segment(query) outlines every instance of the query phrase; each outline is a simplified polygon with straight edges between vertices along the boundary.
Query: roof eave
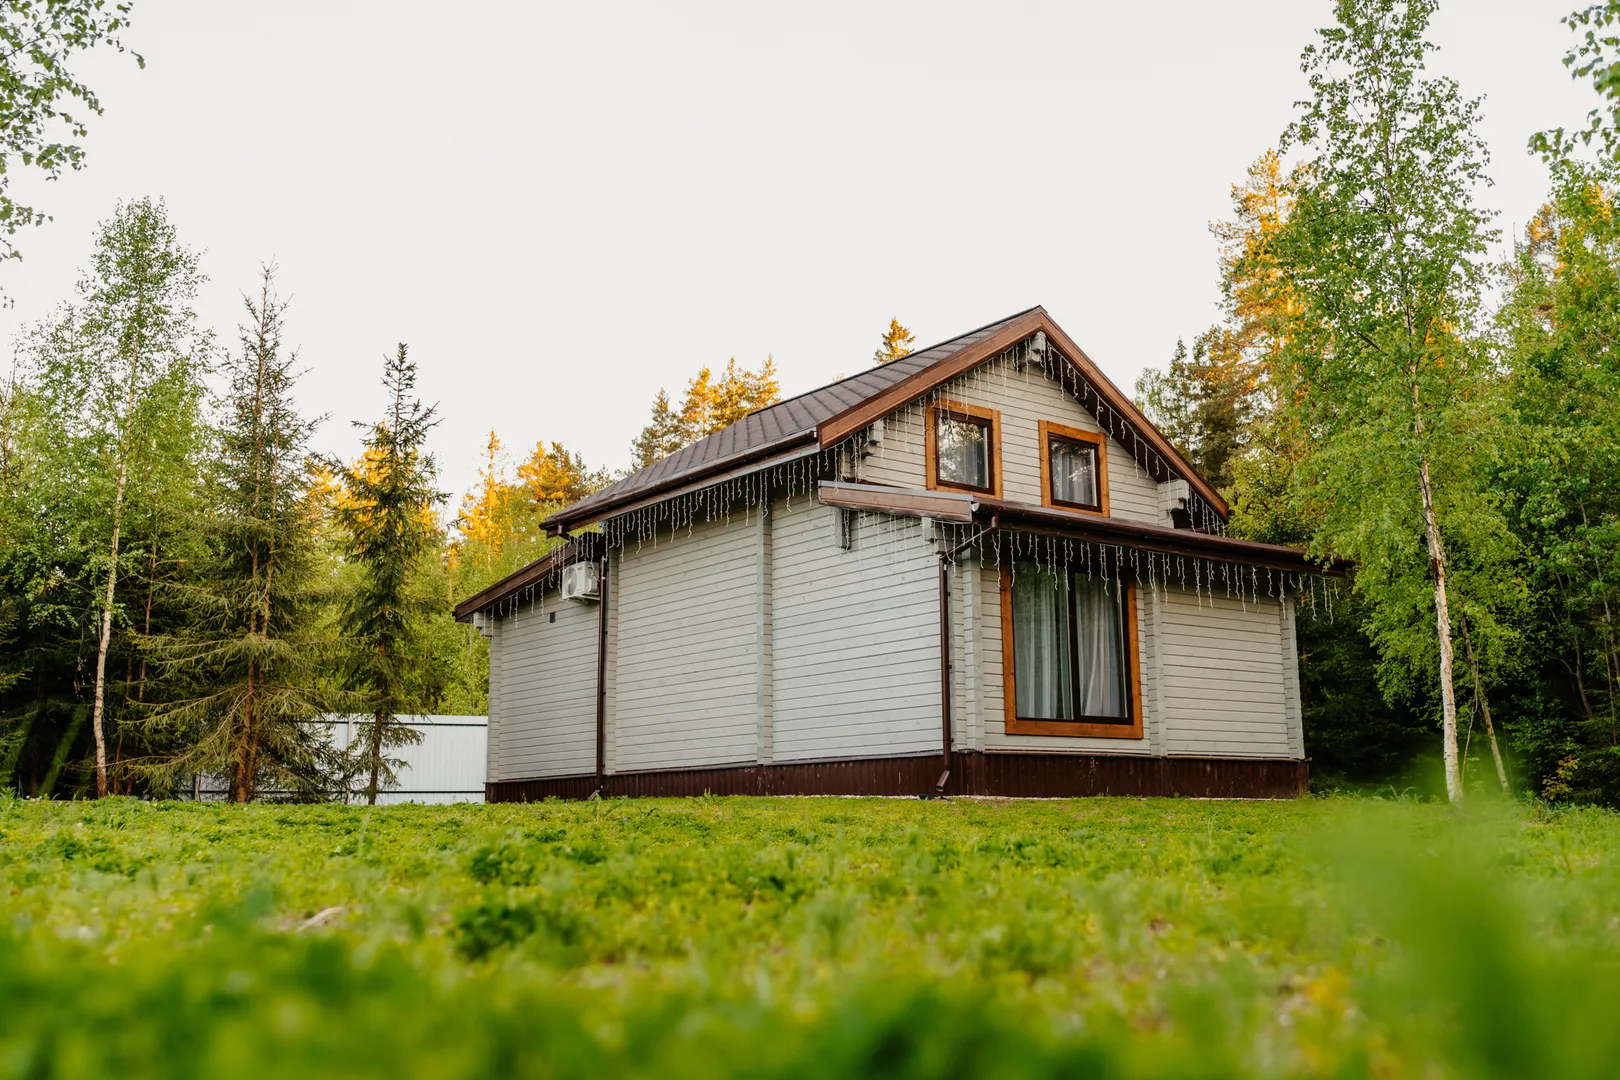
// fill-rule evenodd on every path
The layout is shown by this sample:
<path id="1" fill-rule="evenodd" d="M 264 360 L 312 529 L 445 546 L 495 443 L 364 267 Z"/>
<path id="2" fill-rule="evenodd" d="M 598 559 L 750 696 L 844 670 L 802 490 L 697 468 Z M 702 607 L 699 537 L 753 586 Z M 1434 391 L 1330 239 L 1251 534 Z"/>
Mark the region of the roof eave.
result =
<path id="1" fill-rule="evenodd" d="M 812 428 L 751 448 L 744 452 L 668 478 L 618 497 L 591 504 L 576 504 L 558 511 L 543 520 L 542 526 L 548 533 L 559 535 L 568 530 L 586 526 L 623 512 L 661 501 L 691 488 L 721 481 L 738 472 L 748 472 L 768 466 L 770 460 L 800 446 L 809 446 L 817 442 L 817 430 Z"/>
<path id="2" fill-rule="evenodd" d="M 1226 561 L 1295 572 L 1342 575 L 1354 566 L 1348 559 L 1315 560 L 1305 549 L 1262 543 L 1188 529 L 1166 528 L 1120 519 L 980 497 L 976 501 L 975 519 L 986 524 L 994 517 L 1002 528 L 1019 523 L 1033 531 L 1116 544 L 1145 550 Z"/>
<path id="3" fill-rule="evenodd" d="M 597 534 L 586 534 L 559 545 L 540 559 L 517 570 L 456 605 L 452 612 L 457 622 L 469 622 L 474 615 L 519 593 L 546 577 L 565 556 L 576 552 L 587 558 L 599 558 L 604 539 Z"/>

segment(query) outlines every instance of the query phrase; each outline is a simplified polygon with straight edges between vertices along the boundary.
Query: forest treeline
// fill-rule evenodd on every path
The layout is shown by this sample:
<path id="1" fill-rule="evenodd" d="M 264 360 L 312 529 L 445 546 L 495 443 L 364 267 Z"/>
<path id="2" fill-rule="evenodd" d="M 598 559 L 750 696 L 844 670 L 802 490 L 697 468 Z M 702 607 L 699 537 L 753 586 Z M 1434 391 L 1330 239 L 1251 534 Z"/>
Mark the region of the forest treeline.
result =
<path id="1" fill-rule="evenodd" d="M 1528 135 L 1550 172 L 1549 192 L 1522 235 L 1505 238 L 1478 199 L 1491 163 L 1478 129 L 1480 102 L 1426 68 L 1434 0 L 1334 0 L 1334 20 L 1302 54 L 1311 95 L 1232 191 L 1232 217 L 1214 226 L 1223 314 L 1137 383 L 1138 402 L 1232 503 L 1231 532 L 1355 562 L 1346 584 L 1300 615 L 1300 662 L 1308 750 L 1318 779 L 1425 786 L 1437 775 L 1452 800 L 1481 785 L 1556 800 L 1620 804 L 1620 364 L 1613 343 L 1620 330 L 1620 32 L 1620 0 L 1597 4 L 1566 19 L 1577 38 L 1564 63 L 1599 96 L 1584 125 Z M 32 794 L 169 791 L 197 774 L 223 778 L 234 798 L 314 798 L 386 788 L 409 714 L 485 710 L 487 646 L 449 614 L 452 604 L 546 553 L 543 518 L 614 479 L 559 442 L 536 441 L 514 457 L 491 431 L 478 481 L 452 513 L 426 446 L 437 412 L 416 397 L 414 361 L 403 344 L 385 356 L 380 389 L 351 461 L 310 451 L 318 422 L 296 405 L 297 363 L 272 269 L 245 294 L 240 327 L 225 341 L 193 311 L 202 269 L 154 199 L 124 203 L 102 228 L 76 295 L 20 343 L 18 374 L 0 395 L 0 784 Z M 700 370 L 677 401 L 661 390 L 629 454 L 632 469 L 651 463 L 779 398 L 775 360 Z M 338 754 L 311 733 L 312 716 L 345 711 L 370 718 L 354 751 Z M 881 336 L 874 364 L 906 356 L 914 336 L 895 319 Z"/>
<path id="2" fill-rule="evenodd" d="M 1521 236 L 1504 239 L 1476 197 L 1489 178 L 1489 154 L 1477 131 L 1481 102 L 1424 70 L 1433 0 L 1338 0 L 1336 21 L 1302 57 L 1314 98 L 1232 191 L 1232 218 L 1214 226 L 1225 315 L 1136 385 L 1142 407 L 1231 500 L 1233 533 L 1352 558 L 1358 566 L 1336 605 L 1306 612 L 1299 635 L 1308 745 L 1315 774 L 1363 780 L 1416 780 L 1439 755 L 1449 796 L 1460 799 L 1470 766 L 1477 781 L 1553 799 L 1620 803 L 1620 428 L 1613 402 L 1620 400 L 1620 234 L 1616 222 L 1620 2 L 1599 3 L 1564 20 L 1581 36 L 1564 63 L 1602 95 L 1584 128 L 1534 133 L 1529 145 L 1550 167 L 1551 189 Z"/>

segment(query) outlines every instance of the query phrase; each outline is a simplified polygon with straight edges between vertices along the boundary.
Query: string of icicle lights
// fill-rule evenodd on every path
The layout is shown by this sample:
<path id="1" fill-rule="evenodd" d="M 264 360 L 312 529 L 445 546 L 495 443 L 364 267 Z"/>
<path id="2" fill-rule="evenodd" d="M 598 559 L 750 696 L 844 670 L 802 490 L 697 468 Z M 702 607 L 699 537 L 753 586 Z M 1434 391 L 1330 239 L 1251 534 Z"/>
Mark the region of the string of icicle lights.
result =
<path id="1" fill-rule="evenodd" d="M 1040 500 L 1038 467 L 1005 451 L 1011 443 L 1005 422 L 1016 415 L 1012 402 L 1034 402 L 1023 436 L 1034 440 L 1035 414 L 1049 414 L 1065 399 L 1078 402 L 1112 440 L 1130 453 L 1133 473 L 1160 483 L 1179 474 L 1054 346 L 1032 338 L 1021 342 L 883 417 L 883 438 L 872 442 L 869 428 L 855 433 L 837 445 L 659 500 L 608 518 L 599 526 L 608 550 L 641 549 L 709 524 L 752 524 L 765 501 L 787 512 L 816 502 L 816 487 L 823 480 L 861 480 L 903 487 L 922 486 L 928 406 L 949 402 L 998 408 L 1005 418 L 997 436 L 1012 467 L 1002 479 L 1005 495 L 1021 484 L 1031 490 L 1018 492 L 1035 505 Z M 1223 595 L 1243 603 L 1292 595 L 1331 610 L 1336 587 L 1309 573 L 1271 569 L 1207 558 L 1142 551 L 1127 547 L 1002 530 L 1002 542 L 984 545 L 987 564 L 999 567 L 1004 545 L 1017 561 L 1043 562 L 1114 580 L 1158 588 L 1186 587 L 1202 599 Z M 878 553 L 894 567 L 909 563 L 917 552 L 917 521 L 861 511 L 853 514 L 848 546 L 855 551 Z M 497 613 L 543 602 L 545 591 L 558 588 L 564 566 L 587 556 L 577 544 L 547 574 L 494 606 Z M 1163 520 L 1157 501 L 1133 496 L 1111 465 L 1113 506 L 1138 519 Z M 1185 506 L 1195 530 L 1224 536 L 1225 521 L 1191 488 Z"/>

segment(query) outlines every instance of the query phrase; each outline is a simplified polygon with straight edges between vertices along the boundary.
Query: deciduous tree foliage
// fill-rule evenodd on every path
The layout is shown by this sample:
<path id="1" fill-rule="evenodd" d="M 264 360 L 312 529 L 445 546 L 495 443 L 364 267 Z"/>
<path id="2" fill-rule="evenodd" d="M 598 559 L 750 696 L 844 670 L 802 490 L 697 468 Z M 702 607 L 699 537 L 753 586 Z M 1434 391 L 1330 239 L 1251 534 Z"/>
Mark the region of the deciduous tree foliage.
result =
<path id="1" fill-rule="evenodd" d="M 1357 559 L 1356 587 L 1372 602 L 1371 630 L 1385 660 L 1386 679 L 1438 681 L 1448 795 L 1462 799 L 1452 636 L 1459 613 L 1484 628 L 1503 580 L 1511 581 L 1511 541 L 1484 469 L 1501 434 L 1491 392 L 1491 364 L 1479 336 L 1483 259 L 1494 233 L 1473 192 L 1485 180 L 1486 150 L 1475 130 L 1479 101 L 1464 98 L 1453 80 L 1425 76 L 1426 33 L 1435 0 L 1337 0 L 1337 25 L 1324 30 L 1302 59 L 1313 93 L 1282 142 L 1309 155 L 1290 215 L 1275 237 L 1279 283 L 1297 305 L 1272 363 L 1281 407 L 1311 438 L 1296 470 L 1295 492 L 1310 506 L 1315 548 Z M 1412 631 L 1426 619 L 1433 628 L 1427 640 Z M 1453 611 L 1461 586 L 1466 612 Z"/>
<path id="2" fill-rule="evenodd" d="M 78 285 L 79 298 L 27 342 L 39 413 L 36 432 L 46 498 L 69 533 L 61 538 L 96 576 L 93 688 L 90 706 L 98 795 L 108 791 L 108 667 L 116 632 L 132 622 L 131 606 L 119 590 L 120 578 L 148 576 L 146 611 L 155 598 L 151 581 L 163 562 L 162 532 L 184 522 L 201 444 L 201 376 L 212 348 L 211 336 L 201 329 L 192 306 L 201 278 L 195 254 L 182 247 L 160 201 L 141 199 L 122 205 L 100 231 L 90 269 Z"/>
<path id="3" fill-rule="evenodd" d="M 24 227 L 43 223 L 49 216 L 36 206 L 16 202 L 10 195 L 9 174 L 16 165 L 39 170 L 48 179 L 57 179 L 64 169 L 82 169 L 85 153 L 78 141 L 88 135 L 87 119 L 104 111 L 98 95 L 68 68 L 81 54 L 102 44 L 123 53 L 122 36 L 134 3 L 122 0 L 9 0 L 0 7 L 0 258 L 20 258 L 10 239 Z M 135 63 L 144 68 L 144 59 L 135 52 Z"/>

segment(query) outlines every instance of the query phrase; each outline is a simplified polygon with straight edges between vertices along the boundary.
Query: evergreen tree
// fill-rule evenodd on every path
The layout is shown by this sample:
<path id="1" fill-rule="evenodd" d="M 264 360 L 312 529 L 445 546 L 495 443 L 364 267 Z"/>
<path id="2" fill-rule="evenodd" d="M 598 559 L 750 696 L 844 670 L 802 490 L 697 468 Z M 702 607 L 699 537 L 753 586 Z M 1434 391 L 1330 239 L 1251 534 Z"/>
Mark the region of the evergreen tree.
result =
<path id="1" fill-rule="evenodd" d="M 208 554 L 195 593 L 202 602 L 191 626 L 181 633 L 150 638 L 149 649 L 167 669 L 186 671 L 197 690 L 191 696 L 156 708 L 148 725 L 174 734 L 178 752 L 146 770 L 164 787 L 181 773 L 224 776 L 231 800 L 246 804 L 265 786 L 292 793 L 320 793 L 328 756 L 310 724 L 322 709 L 319 579 L 314 524 L 305 509 L 308 492 L 307 443 L 321 419 L 301 417 L 293 396 L 299 359 L 282 347 L 286 304 L 276 295 L 272 267 L 264 267 L 258 296 L 243 296 L 248 321 L 239 328 L 241 347 L 222 364 L 228 387 L 212 470 Z"/>
<path id="2" fill-rule="evenodd" d="M 528 498 L 537 503 L 544 504 L 546 514 L 580 500 L 606 486 L 610 479 L 605 470 L 591 470 L 579 452 L 569 452 L 562 443 L 553 441 L 549 446 L 542 440 L 537 442 L 530 456 L 518 466 L 518 477 Z"/>
<path id="3" fill-rule="evenodd" d="M 1223 490 L 1231 489 L 1239 456 L 1246 450 L 1257 418 L 1252 367 L 1245 359 L 1231 329 L 1215 326 L 1197 338 L 1191 355 L 1181 340 L 1166 370 L 1146 369 L 1136 382 L 1136 400 L 1147 416 L 1188 458 L 1204 477 Z"/>
<path id="4" fill-rule="evenodd" d="M 636 468 L 641 468 L 726 427 L 753 412 L 777 402 L 781 397 L 774 357 L 768 356 L 757 371 L 739 367 L 734 357 L 730 358 L 717 381 L 711 368 L 705 367 L 689 382 L 679 408 L 672 408 L 667 392 L 660 390 L 655 400 L 651 420 L 632 444 L 632 455 Z"/>
<path id="5" fill-rule="evenodd" d="M 201 376 L 213 345 L 199 326 L 192 306 L 201 278 L 194 254 L 180 246 L 161 202 L 144 199 L 122 205 L 99 232 L 91 269 L 78 284 L 79 299 L 27 341 L 37 404 L 33 453 L 39 461 L 35 499 L 57 530 L 54 552 L 37 546 L 47 535 L 42 519 L 32 567 L 20 571 L 39 592 L 53 597 L 36 617 L 62 622 L 67 610 L 87 602 L 93 605 L 96 643 L 89 714 L 94 747 L 97 795 L 108 794 L 109 665 L 116 634 L 129 625 L 131 608 L 156 599 L 152 588 L 132 604 L 120 589 L 120 581 L 153 584 L 161 571 L 177 565 L 163 556 L 162 544 L 191 513 L 203 436 Z M 80 574 L 96 576 L 94 599 L 76 594 L 70 583 L 86 584 Z"/>
<path id="6" fill-rule="evenodd" d="M 660 389 L 656 396 L 650 421 L 642 430 L 632 444 L 631 453 L 634 468 L 643 468 L 679 449 L 683 445 L 680 419 L 672 407 L 667 391 Z"/>
<path id="7" fill-rule="evenodd" d="M 334 514 L 347 539 L 347 554 L 360 576 L 345 604 L 339 626 L 353 651 L 346 682 L 371 716 L 356 761 L 368 778 L 365 789 L 368 803 L 374 804 L 379 790 L 394 782 L 395 761 L 386 756 L 389 749 L 418 741 L 421 736 L 399 718 L 420 702 L 412 693 L 412 664 L 417 662 L 428 619 L 445 605 L 428 587 L 426 563 L 437 554 L 440 539 L 435 508 L 446 496 L 436 488 L 435 459 L 425 451 L 426 436 L 437 423 L 436 406 L 426 407 L 413 394 L 417 370 L 402 342 L 396 355 L 386 361 L 383 383 L 391 398 L 385 418 L 369 426 L 361 461 L 339 470 L 344 493 Z"/>
<path id="8" fill-rule="evenodd" d="M 873 354 L 873 365 L 881 366 L 908 355 L 912 352 L 911 346 L 916 339 L 910 330 L 892 318 L 888 328 L 882 336 L 879 347 Z"/>
<path id="9" fill-rule="evenodd" d="M 1272 365 L 1282 409 L 1311 439 L 1295 470 L 1296 490 L 1315 526 L 1315 546 L 1357 560 L 1356 588 L 1373 603 L 1369 626 L 1382 655 L 1386 690 L 1397 693 L 1438 677 L 1447 795 L 1462 799 L 1453 672 L 1454 597 L 1459 585 L 1471 623 L 1488 622 L 1494 589 L 1512 583 L 1510 539 L 1483 470 L 1501 434 L 1493 412 L 1489 362 L 1478 335 L 1483 253 L 1494 234 L 1472 191 L 1483 180 L 1487 153 L 1475 130 L 1479 102 L 1462 98 L 1454 81 L 1422 76 L 1430 45 L 1424 38 L 1435 0 L 1336 0 L 1337 20 L 1303 56 L 1313 96 L 1283 141 L 1312 154 L 1287 221 L 1274 236 L 1278 292 L 1295 305 Z"/>
<path id="10" fill-rule="evenodd" d="M 1620 363 L 1612 346 L 1620 326 L 1620 165 L 1578 165 L 1565 159 L 1554 163 L 1555 185 L 1551 201 L 1532 219 L 1505 277 L 1501 323 L 1511 368 L 1508 387 L 1515 453 L 1501 463 L 1500 482 L 1512 493 L 1514 527 L 1525 544 L 1533 605 L 1526 613 L 1527 664 L 1493 680 L 1511 688 L 1521 720 L 1511 726 L 1517 744 L 1547 797 L 1620 803 L 1620 421 L 1613 404 L 1620 399 Z"/>

